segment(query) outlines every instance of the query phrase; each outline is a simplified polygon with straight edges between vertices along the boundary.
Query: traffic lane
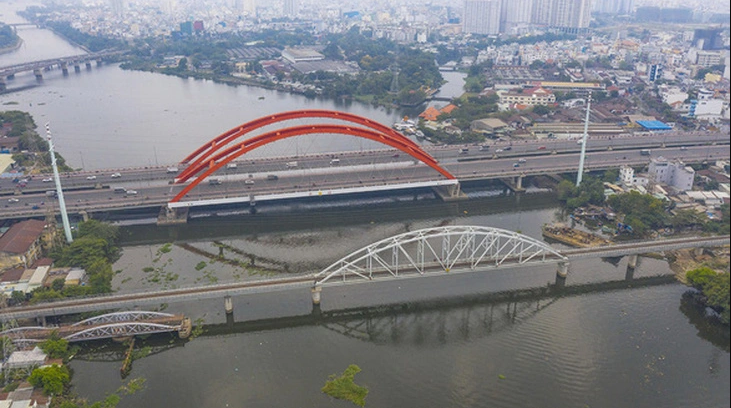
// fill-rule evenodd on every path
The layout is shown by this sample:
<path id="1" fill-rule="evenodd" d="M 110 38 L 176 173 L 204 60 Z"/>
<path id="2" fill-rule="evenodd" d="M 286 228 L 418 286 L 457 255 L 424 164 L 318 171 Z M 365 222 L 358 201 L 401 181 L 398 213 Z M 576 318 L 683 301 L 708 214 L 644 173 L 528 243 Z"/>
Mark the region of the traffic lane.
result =
<path id="1" fill-rule="evenodd" d="M 414 171 L 404 178 L 402 174 L 396 174 L 390 169 L 374 173 L 374 169 L 364 171 L 347 173 L 347 178 L 329 174 L 314 176 L 283 177 L 273 183 L 264 183 L 265 174 L 255 174 L 255 185 L 246 185 L 242 182 L 227 183 L 223 195 L 230 196 L 297 190 L 301 191 L 312 190 L 312 184 L 334 188 L 359 184 L 383 183 L 387 181 L 395 181 L 399 178 L 411 181 L 434 180 L 434 170 L 420 163 Z M 507 158 L 489 159 L 472 162 L 463 162 L 446 166 L 450 171 L 465 178 L 483 178 L 490 175 L 514 176 L 526 172 L 534 173 L 538 172 L 549 173 L 557 171 L 575 171 L 578 167 L 578 154 L 572 155 L 549 155 L 529 158 L 517 168 L 513 167 L 517 158 Z M 90 210 L 124 204 L 150 204 L 166 202 L 182 189 L 182 185 L 139 187 L 137 196 L 116 195 L 111 189 L 69 192 L 65 194 L 68 207 L 73 210 Z M 638 152 L 620 157 L 617 152 L 605 151 L 587 154 L 586 169 L 596 166 L 608 167 L 621 161 L 634 166 L 649 164 L 650 157 L 642 155 Z M 715 157 L 728 157 L 728 149 L 724 146 L 706 146 L 686 149 L 674 148 L 654 150 L 653 155 L 664 155 L 671 159 L 674 151 L 683 159 L 700 161 Z M 55 205 L 55 201 L 41 194 L 22 196 L 12 196 L 20 201 L 12 204 L 7 203 L 0 213 L 25 207 L 24 212 L 31 212 L 32 206 Z M 221 196 L 221 191 L 203 182 L 188 195 L 191 197 L 203 199 L 212 196 Z"/>
<path id="2" fill-rule="evenodd" d="M 424 146 L 425 150 L 440 160 L 458 159 L 464 157 L 486 157 L 495 154 L 496 150 L 501 149 L 503 155 L 536 154 L 547 153 L 553 150 L 561 152 L 578 152 L 582 146 L 574 140 L 552 139 L 519 141 L 490 141 L 482 144 L 490 146 L 489 151 L 479 151 L 479 144 L 434 147 Z M 339 158 L 343 164 L 361 164 L 371 161 L 375 163 L 387 162 L 395 155 L 402 155 L 398 150 L 383 150 L 352 152 L 341 152 L 311 156 L 238 159 L 233 162 L 237 164 L 237 169 L 222 169 L 233 174 L 275 171 L 285 168 L 287 163 L 297 161 L 304 167 L 325 167 L 331 165 L 331 159 Z M 697 143 L 707 143 L 712 142 L 729 144 L 727 134 L 716 133 L 690 132 L 690 133 L 671 133 L 642 136 L 597 136 L 588 138 L 587 149 L 592 150 L 598 149 L 636 147 L 648 144 L 668 144 L 692 146 Z M 99 170 L 91 172 L 70 172 L 61 174 L 62 184 L 74 187 L 92 187 L 98 183 L 106 184 L 125 181 L 152 180 L 169 180 L 175 177 L 175 173 L 168 172 L 167 167 L 175 167 L 181 172 L 185 165 L 171 165 L 169 166 L 153 166 L 140 168 Z M 51 173 L 28 177 L 28 188 L 43 189 L 43 180 L 51 178 Z M 16 188 L 11 179 L 0 179 L 0 193 L 8 193 Z M 464 148 L 469 149 L 466 155 L 459 153 Z M 117 172 L 121 177 L 111 177 Z M 510 146 L 510 151 L 504 150 Z"/>

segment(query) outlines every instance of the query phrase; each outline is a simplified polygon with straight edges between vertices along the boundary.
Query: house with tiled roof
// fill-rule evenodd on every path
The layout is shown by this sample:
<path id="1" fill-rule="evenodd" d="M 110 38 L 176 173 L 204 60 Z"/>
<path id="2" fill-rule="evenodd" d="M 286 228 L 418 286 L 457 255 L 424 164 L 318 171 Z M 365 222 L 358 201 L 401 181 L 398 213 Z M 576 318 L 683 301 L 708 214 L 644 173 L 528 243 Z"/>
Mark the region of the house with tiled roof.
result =
<path id="1" fill-rule="evenodd" d="M 532 88 L 523 90 L 521 93 L 511 92 L 507 92 L 500 95 L 500 103 L 502 104 L 535 106 L 540 105 L 550 105 L 556 102 L 555 95 L 550 91 L 539 86 Z"/>
<path id="2" fill-rule="evenodd" d="M 0 237 L 0 270 L 21 266 L 26 268 L 31 266 L 42 254 L 42 246 L 44 235 L 47 231 L 46 224 L 44 221 L 36 220 L 25 220 L 14 225 Z"/>
<path id="3" fill-rule="evenodd" d="M 419 117 L 427 121 L 432 121 L 432 122 L 437 120 L 437 118 L 441 113 L 439 110 L 432 106 L 428 106 L 426 110 L 419 115 Z"/>

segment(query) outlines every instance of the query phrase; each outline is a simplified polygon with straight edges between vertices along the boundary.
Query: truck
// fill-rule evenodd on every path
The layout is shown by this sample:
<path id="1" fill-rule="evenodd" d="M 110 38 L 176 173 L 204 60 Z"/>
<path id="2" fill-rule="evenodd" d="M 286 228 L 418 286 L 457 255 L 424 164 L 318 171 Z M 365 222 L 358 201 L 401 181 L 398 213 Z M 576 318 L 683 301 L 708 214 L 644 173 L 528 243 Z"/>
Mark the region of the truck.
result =
<path id="1" fill-rule="evenodd" d="M 298 167 L 298 162 L 296 161 L 290 161 L 292 162 L 288 162 L 284 165 L 288 168 L 294 168 Z"/>
<path id="2" fill-rule="evenodd" d="M 178 173 L 179 169 L 176 167 L 169 167 L 166 169 L 167 173 L 174 174 Z"/>
<path id="3" fill-rule="evenodd" d="M 209 185 L 221 185 L 222 183 L 220 179 L 214 178 L 213 179 L 209 179 Z"/>
<path id="4" fill-rule="evenodd" d="M 651 154 L 651 150 L 649 149 L 643 149 L 639 151 L 642 156 L 650 156 Z"/>

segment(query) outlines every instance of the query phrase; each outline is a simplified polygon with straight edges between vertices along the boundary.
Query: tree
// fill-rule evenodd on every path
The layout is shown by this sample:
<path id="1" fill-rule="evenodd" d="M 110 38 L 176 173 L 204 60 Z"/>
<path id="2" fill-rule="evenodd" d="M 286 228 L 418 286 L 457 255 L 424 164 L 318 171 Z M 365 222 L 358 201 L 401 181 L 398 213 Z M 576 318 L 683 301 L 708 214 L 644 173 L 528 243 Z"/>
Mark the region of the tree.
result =
<path id="1" fill-rule="evenodd" d="M 68 354 L 69 348 L 68 350 L 69 343 L 68 341 L 59 337 L 58 333 L 55 330 L 48 339 L 41 342 L 38 346 L 51 358 L 66 358 Z"/>
<path id="2" fill-rule="evenodd" d="M 64 366 L 55 365 L 48 367 L 34 369 L 29 378 L 28 377 L 28 382 L 35 387 L 41 387 L 46 395 L 57 395 L 61 394 L 70 381 L 70 375 L 68 369 Z"/>
<path id="3" fill-rule="evenodd" d="M 541 116 L 549 114 L 551 110 L 548 106 L 542 105 L 537 105 L 532 108 L 534 114 L 541 115 Z"/>
<path id="4" fill-rule="evenodd" d="M 56 291 L 60 291 L 63 290 L 65 284 L 65 280 L 62 278 L 57 278 L 52 281 L 51 288 Z"/>

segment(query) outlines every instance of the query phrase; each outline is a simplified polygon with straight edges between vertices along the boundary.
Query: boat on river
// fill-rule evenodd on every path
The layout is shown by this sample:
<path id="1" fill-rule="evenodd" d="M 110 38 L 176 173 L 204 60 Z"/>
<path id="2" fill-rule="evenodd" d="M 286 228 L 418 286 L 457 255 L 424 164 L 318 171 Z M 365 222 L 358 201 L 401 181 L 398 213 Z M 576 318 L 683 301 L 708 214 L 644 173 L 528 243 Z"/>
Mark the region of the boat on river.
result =
<path id="1" fill-rule="evenodd" d="M 543 236 L 547 237 L 573 247 L 586 248 L 610 245 L 612 241 L 597 235 L 566 226 L 562 224 L 547 224 L 542 227 L 542 232 Z"/>

